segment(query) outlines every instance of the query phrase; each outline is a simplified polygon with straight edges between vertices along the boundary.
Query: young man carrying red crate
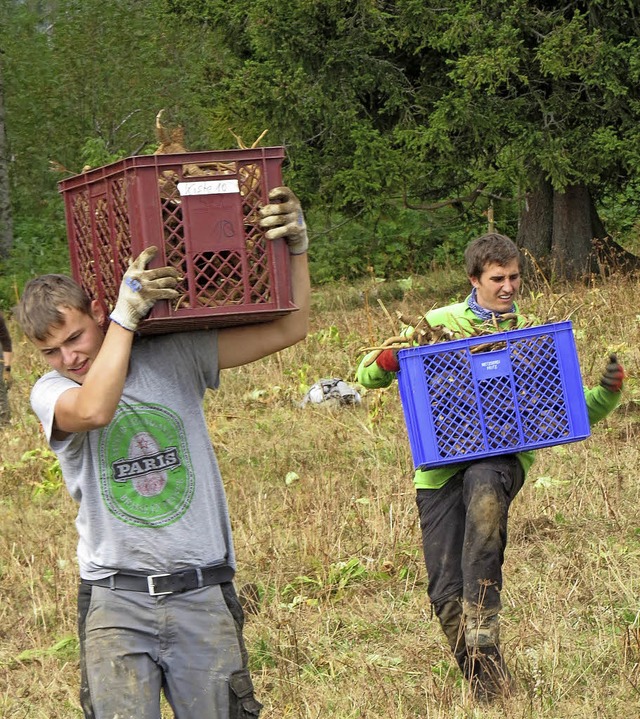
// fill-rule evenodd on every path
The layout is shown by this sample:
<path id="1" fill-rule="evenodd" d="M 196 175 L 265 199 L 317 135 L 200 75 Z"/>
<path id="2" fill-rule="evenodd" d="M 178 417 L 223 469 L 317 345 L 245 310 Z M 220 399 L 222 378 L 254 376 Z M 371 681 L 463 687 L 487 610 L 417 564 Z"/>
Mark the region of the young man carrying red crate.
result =
<path id="1" fill-rule="evenodd" d="M 18 322 L 53 370 L 39 379 L 32 390 L 31 403 L 59 460 L 68 490 L 80 506 L 76 520 L 81 581 L 78 599 L 82 674 L 81 701 L 86 718 L 160 719 L 160 698 L 162 690 L 178 719 L 258 717 L 262 705 L 255 699 L 242 633 L 243 613 L 233 586 L 235 559 L 225 493 L 202 408 L 204 393 L 218 387 L 220 370 L 247 364 L 293 345 L 307 336 L 310 290 L 306 253 L 308 240 L 300 202 L 288 188 L 276 188 L 261 213 L 267 239 L 285 238 L 291 257 L 292 296 L 298 310 L 273 321 L 255 325 L 135 338 L 137 326 L 158 299 L 175 299 L 178 276 L 174 267 L 146 268 L 156 249 L 148 247 L 126 271 L 106 334 L 99 302 L 90 300 L 71 278 L 47 274 L 28 282 L 16 311 Z"/>
<path id="2" fill-rule="evenodd" d="M 508 695 L 513 682 L 500 651 L 499 614 L 501 608 L 502 568 L 507 540 L 507 525 L 509 506 L 523 485 L 526 473 L 533 462 L 533 452 L 528 451 L 416 471 L 414 477 L 428 580 L 428 596 L 458 665 L 469 682 L 474 696 L 481 701 L 491 701 Z M 426 320 L 433 327 L 441 325 L 459 333 L 474 334 L 473 328 L 488 322 L 497 324 L 496 329 L 510 329 L 514 313 L 519 327 L 526 323 L 515 302 L 521 282 L 518 248 L 510 239 L 491 232 L 472 241 L 465 251 L 466 271 L 472 286 L 471 294 L 462 302 L 427 312 Z M 612 355 L 599 385 L 584 392 L 591 425 L 608 415 L 618 404 L 624 376 L 623 368 Z M 357 370 L 357 379 L 365 388 L 389 387 L 399 369 L 397 349 L 385 349 L 372 362 L 373 352 L 364 357 Z"/>

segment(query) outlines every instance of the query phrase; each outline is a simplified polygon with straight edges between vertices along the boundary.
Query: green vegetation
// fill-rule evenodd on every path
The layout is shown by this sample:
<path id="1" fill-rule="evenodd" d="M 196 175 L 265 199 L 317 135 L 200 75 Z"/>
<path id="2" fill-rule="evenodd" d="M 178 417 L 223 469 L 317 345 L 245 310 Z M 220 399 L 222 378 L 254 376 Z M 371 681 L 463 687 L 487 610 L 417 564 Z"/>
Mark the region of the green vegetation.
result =
<path id="1" fill-rule="evenodd" d="M 634 715 L 640 703 L 640 634 L 638 437 L 640 433 L 639 333 L 640 284 L 615 277 L 600 284 L 571 286 L 538 279 L 544 293 L 529 284 L 523 292 L 523 310 L 530 315 L 562 319 L 572 312 L 585 384 L 596 383 L 610 350 L 617 351 L 629 374 L 622 404 L 586 441 L 542 450 L 512 511 L 504 593 L 504 648 L 520 690 L 508 706 L 483 710 L 473 707 L 430 613 L 411 476 L 412 466 L 397 388 L 364 392 L 362 406 L 343 410 L 296 406 L 308 387 L 320 377 L 340 376 L 351 382 L 360 350 L 394 333 L 382 306 L 413 316 L 465 293 L 465 279 L 458 268 L 438 267 L 425 276 L 327 286 L 315 289 L 311 334 L 306 341 L 269 359 L 223 373 L 220 389 L 207 397 L 206 414 L 228 493 L 239 565 L 237 587 L 254 600 L 247 618 L 246 637 L 259 698 L 265 704 L 264 719 L 335 719 L 496 718 L 576 719 L 591 716 L 608 719 Z M 0 431 L 3 449 L 0 471 L 0 575 L 2 582 L 0 665 L 0 716 L 36 719 L 79 719 L 77 644 L 75 640 L 76 540 L 73 503 L 59 484 L 59 469 L 27 404 L 30 386 L 43 364 L 12 325 L 16 339 L 11 427 Z"/>
<path id="2" fill-rule="evenodd" d="M 45 273 L 70 273 L 69 255 L 64 218 L 64 209 L 60 198 L 55 197 L 35 216 L 20 216 L 15 220 L 14 231 L 15 243 L 9 258 L 0 264 L 0 307 L 9 308 L 15 304 L 26 281 L 32 277 Z"/>
<path id="3" fill-rule="evenodd" d="M 492 2 L 403 0 L 393 3 L 328 1 L 150 0 L 146 2 L 0 0 L 0 77 L 8 148 L 6 158 L 13 218 L 13 248 L 0 260 L 0 308 L 11 308 L 29 276 L 70 270 L 59 180 L 90 166 L 156 150 L 155 117 L 163 107 L 166 126 L 183 125 L 188 150 L 234 148 L 237 134 L 249 144 L 268 128 L 263 144 L 286 146 L 285 180 L 303 200 L 311 237 L 310 261 L 314 288 L 313 326 L 306 342 L 261 362 L 224 373 L 221 389 L 208 397 L 206 412 L 229 495 L 239 562 L 238 587 L 251 587 L 259 611 L 248 614 L 246 637 L 265 719 L 381 719 L 498 717 L 548 719 L 635 716 L 640 702 L 640 543 L 637 439 L 640 433 L 639 326 L 640 288 L 636 277 L 617 274 L 572 285 L 559 282 L 566 259 L 581 256 L 602 228 L 626 249 L 639 254 L 640 78 L 638 14 L 633 3 L 614 0 L 557 4 L 499 0 Z M 296 405 L 310 385 L 324 376 L 352 380 L 360 349 L 395 333 L 384 307 L 416 316 L 433 306 L 463 298 L 468 286 L 459 262 L 467 241 L 486 229 L 488 210 L 494 210 L 496 229 L 518 239 L 541 262 L 561 248 L 549 273 L 529 276 L 522 309 L 539 317 L 572 315 L 586 384 L 595 382 L 610 350 L 616 350 L 630 373 L 622 406 L 584 442 L 543 450 L 513 508 L 505 576 L 505 651 L 520 691 L 510 705 L 480 712 L 472 706 L 429 610 L 411 477 L 412 467 L 397 389 L 363 392 L 363 406 L 341 412 Z M 79 718 L 74 509 L 28 402 L 30 386 L 44 366 L 13 324 L 15 347 L 12 425 L 0 431 L 0 578 L 2 582 L 0 662 L 0 716 L 57 719 Z M 565 226 L 531 224 L 528 207 L 540 217 L 565 217 Z M 568 203 L 569 191 L 582 192 L 582 203 Z"/>
<path id="4" fill-rule="evenodd" d="M 145 2 L 0 0 L 0 44 L 8 152 L 0 161 L 8 166 L 12 205 L 18 229 L 49 216 L 49 206 L 59 202 L 55 182 L 89 164 L 95 166 L 123 156 L 153 152 L 155 116 L 162 107 L 167 125 L 184 125 L 186 147 L 191 150 L 236 148 L 234 133 L 250 144 L 268 128 L 263 144 L 286 146 L 285 181 L 296 191 L 313 221 L 313 270 L 315 282 L 376 276 L 399 277 L 427 271 L 432 264 L 457 255 L 468 239 L 486 226 L 486 212 L 493 208 L 497 230 L 512 235 L 541 262 L 550 256 L 555 274 L 577 277 L 601 269 L 590 254 L 593 237 L 615 240 L 626 249 L 637 250 L 640 102 L 639 17 L 627 0 L 577 1 L 559 7 L 522 0 L 450 1 L 445 11 L 437 1 L 401 0 L 395 3 L 289 0 L 274 4 L 265 0 L 152 0 Z M 49 225 L 42 252 L 62 261 L 57 241 L 63 231 L 60 222 Z M 43 237 L 34 227 L 33 236 L 16 235 L 15 246 Z M 0 302 L 7 303 L 7 292 L 0 287 Z"/>

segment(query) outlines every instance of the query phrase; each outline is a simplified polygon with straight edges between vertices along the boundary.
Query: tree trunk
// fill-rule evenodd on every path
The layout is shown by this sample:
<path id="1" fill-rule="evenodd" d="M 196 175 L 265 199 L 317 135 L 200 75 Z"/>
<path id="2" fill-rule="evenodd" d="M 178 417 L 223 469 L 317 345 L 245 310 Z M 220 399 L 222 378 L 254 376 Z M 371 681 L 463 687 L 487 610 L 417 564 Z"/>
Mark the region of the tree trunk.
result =
<path id="1" fill-rule="evenodd" d="M 2 51 L 0 48 L 0 259 L 6 259 L 13 245 L 13 227 L 10 200 L 9 176 L 8 167 L 8 151 L 6 137 L 4 115 L 4 92 L 2 68 Z"/>
<path id="2" fill-rule="evenodd" d="M 525 269 L 571 280 L 597 275 L 606 275 L 615 272 L 630 272 L 640 267 L 640 259 L 613 241 L 604 228 L 588 188 L 584 185 L 575 185 L 567 187 L 564 192 L 555 191 L 547 180 L 540 179 L 527 196 L 527 202 L 521 213 L 517 242 L 525 254 Z"/>
<path id="3" fill-rule="evenodd" d="M 550 183 L 540 177 L 535 186 L 535 191 L 528 193 L 523 207 L 520 214 L 516 244 L 523 250 L 524 258 L 524 266 L 527 274 L 535 276 L 536 272 L 544 271 L 547 267 L 551 252 L 553 231 L 553 189 Z"/>
<path id="4" fill-rule="evenodd" d="M 588 189 L 583 185 L 568 186 L 563 193 L 554 191 L 553 198 L 553 232 L 551 253 L 556 271 L 561 277 L 568 279 L 576 279 L 584 276 L 589 272 L 591 264 L 592 241 L 594 237 L 594 229 L 591 222 L 592 218 L 592 202 Z"/>

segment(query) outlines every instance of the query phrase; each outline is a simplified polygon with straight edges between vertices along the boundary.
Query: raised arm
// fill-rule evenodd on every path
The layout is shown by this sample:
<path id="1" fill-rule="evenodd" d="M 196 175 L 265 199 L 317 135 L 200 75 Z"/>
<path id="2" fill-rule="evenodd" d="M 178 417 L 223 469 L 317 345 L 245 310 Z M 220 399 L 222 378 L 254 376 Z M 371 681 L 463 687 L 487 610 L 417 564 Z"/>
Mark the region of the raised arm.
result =
<path id="1" fill-rule="evenodd" d="M 91 430 L 104 426 L 110 422 L 114 415 L 123 390 L 127 372 L 133 338 L 133 333 L 112 322 L 99 349 L 93 358 L 81 385 L 68 389 L 57 400 L 54 412 L 54 438 L 59 439 L 71 433 Z M 50 347 L 55 352 L 64 353 L 66 344 L 72 352 L 72 343 L 61 337 L 62 343 L 57 347 Z M 79 326 L 68 324 L 69 329 L 77 330 Z M 98 318 L 94 322 L 99 331 Z M 87 327 L 87 334 L 95 330 Z"/>
<path id="2" fill-rule="evenodd" d="M 111 322 L 105 336 L 101 331 L 102 317 L 97 303 L 92 303 L 92 314 L 88 315 L 76 310 L 64 310 L 65 324 L 52 328 L 50 335 L 39 346 L 49 364 L 66 376 L 80 384 L 64 392 L 56 402 L 54 430 L 57 438 L 73 432 L 86 431 L 104 426 L 110 422 L 116 411 L 126 380 L 134 334 L 139 322 L 158 299 L 174 299 L 178 294 L 175 289 L 178 273 L 174 268 L 164 267 L 147 270 L 146 265 L 155 256 L 157 249 L 150 246 L 130 266 L 122 281 L 116 306 L 110 316 Z"/>
<path id="3" fill-rule="evenodd" d="M 266 237 L 270 240 L 282 237 L 286 240 L 290 253 L 292 298 L 298 309 L 278 319 L 264 323 L 223 329 L 219 331 L 219 365 L 221 369 L 244 365 L 284 349 L 304 339 L 308 331 L 310 300 L 310 284 L 307 259 L 308 241 L 304 217 L 299 200 L 289 188 L 281 187 L 271 191 L 269 197 L 273 202 L 261 209 L 262 226 L 267 228 Z"/>

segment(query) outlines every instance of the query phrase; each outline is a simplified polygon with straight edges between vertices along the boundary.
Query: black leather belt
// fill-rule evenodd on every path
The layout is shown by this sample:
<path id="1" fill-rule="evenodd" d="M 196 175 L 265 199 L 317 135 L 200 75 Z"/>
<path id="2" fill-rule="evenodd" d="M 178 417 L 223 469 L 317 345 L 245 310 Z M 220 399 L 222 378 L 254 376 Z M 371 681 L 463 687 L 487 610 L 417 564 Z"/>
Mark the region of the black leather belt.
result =
<path id="1" fill-rule="evenodd" d="M 143 575 L 136 574 L 118 573 L 102 579 L 95 580 L 81 579 L 82 583 L 95 586 L 107 587 L 113 590 L 123 590 L 145 592 L 153 596 L 179 593 L 199 588 L 223 583 L 231 581 L 234 576 L 234 569 L 227 565 L 216 565 L 208 567 L 189 569 L 167 574 Z"/>

